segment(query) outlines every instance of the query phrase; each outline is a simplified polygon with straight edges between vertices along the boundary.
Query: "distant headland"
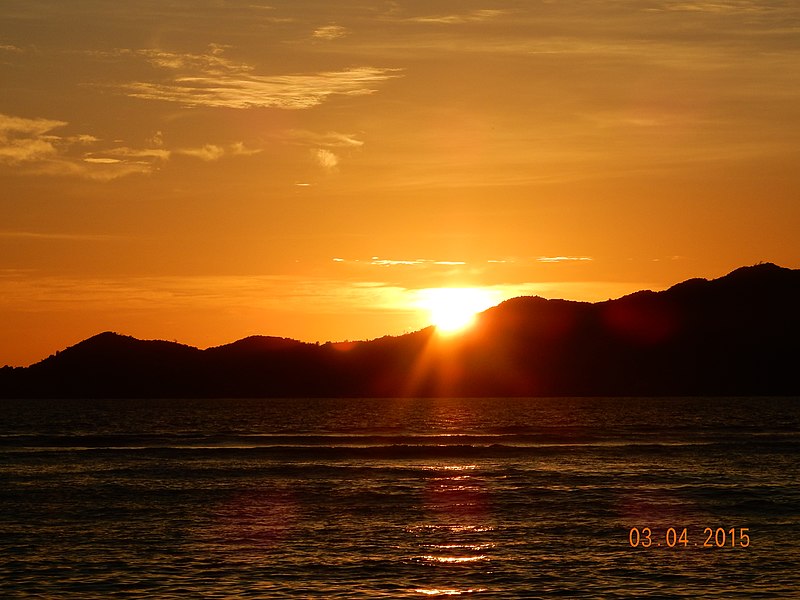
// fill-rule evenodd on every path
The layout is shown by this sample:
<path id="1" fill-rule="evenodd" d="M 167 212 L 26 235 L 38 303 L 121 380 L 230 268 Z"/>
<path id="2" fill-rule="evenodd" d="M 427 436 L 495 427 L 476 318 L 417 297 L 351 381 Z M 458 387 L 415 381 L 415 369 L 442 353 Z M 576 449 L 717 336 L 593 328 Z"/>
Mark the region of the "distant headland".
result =
<path id="1" fill-rule="evenodd" d="M 11 398 L 344 397 L 695 396 L 800 395 L 800 271 L 765 263 L 738 269 L 716 280 L 691 279 L 660 292 L 642 291 L 614 300 L 592 303 L 524 297 L 508 300 L 480 314 L 474 326 L 457 337 L 441 337 L 431 327 L 404 335 L 357 342 L 314 344 L 283 338 L 255 336 L 205 350 L 169 341 L 142 340 L 109 332 L 96 335 L 28 367 L 0 369 L 0 397 Z"/>

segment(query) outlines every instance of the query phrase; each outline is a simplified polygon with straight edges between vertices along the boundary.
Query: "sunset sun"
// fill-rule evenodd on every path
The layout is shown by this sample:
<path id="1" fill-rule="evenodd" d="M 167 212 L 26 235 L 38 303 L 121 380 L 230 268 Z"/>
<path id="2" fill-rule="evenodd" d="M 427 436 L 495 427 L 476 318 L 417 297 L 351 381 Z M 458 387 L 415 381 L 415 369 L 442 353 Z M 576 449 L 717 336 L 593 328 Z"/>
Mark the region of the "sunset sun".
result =
<path id="1" fill-rule="evenodd" d="M 430 321 L 441 334 L 452 334 L 460 332 L 472 325 L 475 320 L 476 314 L 498 303 L 494 293 L 487 290 L 478 288 L 432 288 L 420 290 L 417 305 L 428 312 Z"/>

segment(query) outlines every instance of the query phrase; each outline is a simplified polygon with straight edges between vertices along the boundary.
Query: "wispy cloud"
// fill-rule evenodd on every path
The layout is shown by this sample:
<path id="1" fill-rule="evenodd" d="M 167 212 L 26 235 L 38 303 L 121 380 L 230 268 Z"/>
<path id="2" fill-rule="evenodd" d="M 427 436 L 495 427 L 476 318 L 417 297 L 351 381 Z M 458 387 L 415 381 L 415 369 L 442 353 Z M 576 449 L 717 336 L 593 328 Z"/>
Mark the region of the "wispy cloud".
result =
<path id="1" fill-rule="evenodd" d="M 117 236 L 102 234 L 81 234 L 58 232 L 11 231 L 0 231 L 0 239 L 11 239 L 41 241 L 87 241 L 92 242 L 107 241 L 119 239 Z"/>
<path id="2" fill-rule="evenodd" d="M 83 160 L 87 162 L 101 164 L 108 164 L 126 162 L 138 162 L 142 164 L 149 164 L 154 161 L 161 161 L 169 159 L 171 155 L 171 151 L 161 148 L 148 148 L 138 149 L 126 147 L 116 147 L 103 151 L 87 153 Z"/>
<path id="3" fill-rule="evenodd" d="M 443 267 L 464 266 L 471 264 L 466 261 L 422 258 L 410 258 L 406 259 L 386 258 L 374 256 L 369 259 L 347 259 L 339 257 L 331 259 L 337 263 L 344 263 L 352 265 L 365 265 L 383 267 Z M 500 259 L 492 259 L 481 262 L 485 264 L 500 265 L 508 265 L 524 263 L 529 264 L 533 261 L 543 263 L 557 263 L 586 262 L 593 261 L 593 257 L 583 256 L 540 256 L 533 258 L 529 257 L 525 258 L 507 257 Z"/>
<path id="4" fill-rule="evenodd" d="M 387 267 L 385 266 L 407 266 L 429 264 L 433 262 L 420 259 L 410 260 L 384 259 L 380 259 L 379 257 L 373 257 L 368 263 L 372 265 Z"/>
<path id="5" fill-rule="evenodd" d="M 427 16 L 414 17 L 408 20 L 413 22 L 422 23 L 455 24 L 471 23 L 485 21 L 497 18 L 506 12 L 502 10 L 488 9 L 482 9 L 480 10 L 474 10 L 467 13 Z"/>
<path id="6" fill-rule="evenodd" d="M 330 25 L 322 26 L 314 30 L 312 37 L 323 40 L 333 40 L 347 36 L 349 33 L 349 29 L 338 25 L 332 24 Z"/>
<path id="7" fill-rule="evenodd" d="M 363 146 L 364 142 L 358 139 L 355 134 L 343 133 L 331 131 L 324 133 L 317 133 L 306 130 L 290 130 L 283 134 L 284 138 L 294 142 L 322 147 L 333 148 L 358 148 Z"/>
<path id="8" fill-rule="evenodd" d="M 335 262 L 340 263 L 359 264 L 383 267 L 410 266 L 460 266 L 468 264 L 464 261 L 441 260 L 420 258 L 410 259 L 390 259 L 374 256 L 367 260 L 336 258 L 331 259 Z"/>
<path id="9" fill-rule="evenodd" d="M 332 71 L 278 75 L 256 75 L 252 65 L 232 61 L 222 56 L 225 46 L 212 46 L 206 54 L 182 54 L 152 50 L 127 52 L 143 57 L 154 66 L 175 72 L 167 81 L 140 81 L 120 85 L 120 89 L 130 97 L 179 103 L 188 107 L 212 107 L 235 108 L 272 107 L 287 109 L 303 109 L 318 105 L 333 96 L 341 95 L 350 96 L 374 94 L 376 84 L 399 76 L 399 69 L 364 66 Z"/>
<path id="10" fill-rule="evenodd" d="M 747 13 L 764 12 L 771 9 L 765 3 L 748 0 L 735 0 L 711 2 L 700 0 L 698 1 L 673 1 L 663 3 L 661 10 L 718 13 Z"/>
<path id="11" fill-rule="evenodd" d="M 242 63 L 235 62 L 223 56 L 225 51 L 229 46 L 217 44 L 210 44 L 207 52 L 201 54 L 189 53 L 179 53 L 156 49 L 142 49 L 136 50 L 122 49 L 117 52 L 123 55 L 135 55 L 143 57 L 154 66 L 177 71 L 199 71 L 209 74 L 224 74 L 236 72 L 249 72 L 253 70 L 252 66 Z"/>
<path id="12" fill-rule="evenodd" d="M 6 268 L 0 271 L 0 307 L 11 306 L 28 311 L 74 308 L 81 310 L 119 311 L 134 308 L 209 309 L 251 308 L 284 310 L 288 306 L 313 314 L 324 313 L 341 314 L 377 310 L 393 310 L 413 312 L 420 287 L 392 284 L 383 281 L 267 275 L 233 276 L 187 276 L 80 278 L 65 276 L 41 275 Z M 588 282 L 522 282 L 480 286 L 484 290 L 495 292 L 499 301 L 513 297 L 533 295 L 594 301 L 607 299 L 610 291 L 615 297 L 646 288 L 651 284 L 636 282 Z"/>
<path id="13" fill-rule="evenodd" d="M 149 170 L 140 163 L 126 164 L 122 159 L 113 157 L 95 157 L 90 154 L 79 156 L 69 153 L 76 147 L 81 155 L 81 148 L 97 143 L 99 138 L 86 134 L 64 136 L 56 135 L 54 131 L 67 126 L 68 122 L 43 118 L 26 118 L 0 114 L 0 164 L 19 168 L 23 173 L 65 176 L 66 175 L 82 176 L 94 179 L 107 180 L 134 173 Z"/>
<path id="14" fill-rule="evenodd" d="M 271 107 L 286 109 L 302 109 L 315 107 L 334 95 L 356 96 L 375 93 L 374 84 L 399 76 L 396 69 L 384 69 L 369 67 L 357 67 L 340 71 L 274 76 L 225 76 L 207 75 L 192 77 L 178 77 L 166 84 L 143 82 L 132 83 L 122 87 L 130 97 L 175 102 L 188 107 L 213 107 L 236 108 Z"/>
<path id="15" fill-rule="evenodd" d="M 173 153 L 197 158 L 206 161 L 215 161 L 227 156 L 247 156 L 259 153 L 262 149 L 248 149 L 241 141 L 227 146 L 222 146 L 214 144 L 206 144 L 202 147 L 177 149 Z"/>
<path id="16" fill-rule="evenodd" d="M 574 262 L 586 262 L 594 260 L 590 257 L 580 256 L 541 256 L 536 259 L 538 262 L 549 263 Z"/>
<path id="17" fill-rule="evenodd" d="M 81 134 L 65 136 L 56 135 L 54 131 L 68 126 L 68 122 L 42 118 L 33 119 L 0 114 L 0 164 L 18 168 L 23 173 L 41 175 L 66 176 L 78 176 L 102 181 L 106 181 L 134 174 L 150 173 L 160 164 L 178 154 L 206 161 L 214 161 L 224 157 L 252 155 L 262 150 L 247 147 L 241 141 L 224 145 L 208 144 L 198 147 L 181 147 L 171 150 L 164 148 L 162 132 L 157 132 L 150 141 L 157 147 L 134 148 L 126 146 L 115 146 L 103 149 L 98 147 L 103 140 L 88 134 Z"/>
<path id="18" fill-rule="evenodd" d="M 231 308 L 285 309 L 288 304 L 312 313 L 373 310 L 396 309 L 412 310 L 408 302 L 397 301 L 405 289 L 380 282 L 357 282 L 334 279 L 260 275 L 244 276 L 111 277 L 103 278 L 37 275 L 10 270 L 0 272 L 0 306 L 16 306 L 28 311 L 74 308 L 81 310 L 96 310 L 107 311 L 111 305 L 115 311 L 136 308 L 162 309 L 166 307 L 182 310 L 202 308 L 208 309 Z"/>
<path id="19" fill-rule="evenodd" d="M 63 127 L 68 124 L 63 121 L 39 118 L 32 119 L 0 114 L 0 162 L 13 164 L 41 160 L 56 155 L 58 151 L 56 145 L 62 138 L 52 134 L 53 130 Z"/>
<path id="20" fill-rule="evenodd" d="M 148 170 L 139 164 L 127 165 L 120 160 L 98 161 L 86 161 L 69 153 L 72 148 L 84 146 L 98 142 L 96 137 L 86 134 L 67 136 L 56 135 L 53 131 L 67 126 L 68 122 L 42 118 L 33 119 L 0 114 L 0 163 L 16 168 L 26 174 L 64 176 L 80 176 L 100 180 L 109 180 L 118 177 Z"/>
<path id="21" fill-rule="evenodd" d="M 166 161 L 177 155 L 192 157 L 205 161 L 215 161 L 227 156 L 247 156 L 259 153 L 261 149 L 248 149 L 242 141 L 226 145 L 208 144 L 197 147 L 187 147 L 170 150 L 161 147 L 140 149 L 125 147 L 116 147 L 104 151 L 87 154 L 83 161 L 108 164 L 118 162 L 133 161 L 142 164 L 152 164 L 159 161 Z"/>
<path id="22" fill-rule="evenodd" d="M 280 133 L 279 138 L 284 141 L 294 144 L 308 146 L 312 148 L 310 152 L 314 162 L 330 173 L 336 171 L 340 161 L 340 151 L 351 151 L 360 149 L 365 143 L 358 139 L 354 135 L 330 131 L 325 133 L 317 133 L 305 130 L 290 130 Z"/>
<path id="23" fill-rule="evenodd" d="M 315 150 L 313 154 L 318 164 L 326 170 L 331 171 L 335 170 L 339 162 L 338 156 L 330 150 L 320 148 Z"/>

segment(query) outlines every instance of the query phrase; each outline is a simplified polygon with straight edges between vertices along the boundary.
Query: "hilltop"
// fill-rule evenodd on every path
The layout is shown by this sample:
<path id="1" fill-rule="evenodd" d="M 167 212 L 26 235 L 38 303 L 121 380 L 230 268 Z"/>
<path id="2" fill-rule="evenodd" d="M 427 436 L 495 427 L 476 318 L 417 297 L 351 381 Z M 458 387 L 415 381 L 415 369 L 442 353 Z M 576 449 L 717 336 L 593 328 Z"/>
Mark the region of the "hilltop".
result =
<path id="1" fill-rule="evenodd" d="M 283 338 L 254 336 L 230 344 L 203 350 L 173 342 L 138 339 L 109 332 L 98 334 L 27 368 L 0 369 L 0 397 L 296 397 L 319 396 L 537 396 L 772 395 L 800 395 L 800 371 L 797 366 L 800 331 L 800 272 L 767 263 L 740 268 L 717 280 L 691 279 L 660 292 L 642 291 L 614 300 L 592 303 L 524 297 L 508 300 L 480 314 L 474 327 L 460 336 L 443 339 L 431 327 L 401 336 L 346 343 L 311 344 Z"/>

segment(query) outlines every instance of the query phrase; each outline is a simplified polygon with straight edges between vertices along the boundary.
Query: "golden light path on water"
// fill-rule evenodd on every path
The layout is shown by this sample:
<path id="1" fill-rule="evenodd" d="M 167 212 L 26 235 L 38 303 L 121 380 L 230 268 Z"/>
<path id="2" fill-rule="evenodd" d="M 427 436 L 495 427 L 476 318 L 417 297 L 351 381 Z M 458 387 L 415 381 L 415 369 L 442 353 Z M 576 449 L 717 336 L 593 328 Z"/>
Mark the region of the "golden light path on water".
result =
<path id="1" fill-rule="evenodd" d="M 422 466 L 422 471 L 434 471 L 441 475 L 430 480 L 427 489 L 425 508 L 431 516 L 445 519 L 446 523 L 428 524 L 406 529 L 410 533 L 417 535 L 421 533 L 434 535 L 438 540 L 425 543 L 420 543 L 418 547 L 425 553 L 414 558 L 417 562 L 435 567 L 442 567 L 487 563 L 491 560 L 488 552 L 496 548 L 496 543 L 464 541 L 463 537 L 490 531 L 495 528 L 486 523 L 486 505 L 485 490 L 475 482 L 470 472 L 478 468 L 476 464 L 456 465 L 440 465 Z M 415 593 L 432 597 L 470 595 L 485 592 L 485 588 L 459 588 L 448 581 L 449 585 L 435 585 L 413 589 Z"/>
<path id="2" fill-rule="evenodd" d="M 459 590 L 454 589 L 426 588 L 420 588 L 415 590 L 415 592 L 428 596 L 453 596 L 478 593 L 486 591 L 484 588 L 477 589 Z"/>
<path id="3" fill-rule="evenodd" d="M 487 555 L 483 555 L 464 557 L 447 557 L 431 555 L 422 557 L 423 559 L 430 562 L 447 563 L 465 563 L 483 561 L 488 559 Z"/>

